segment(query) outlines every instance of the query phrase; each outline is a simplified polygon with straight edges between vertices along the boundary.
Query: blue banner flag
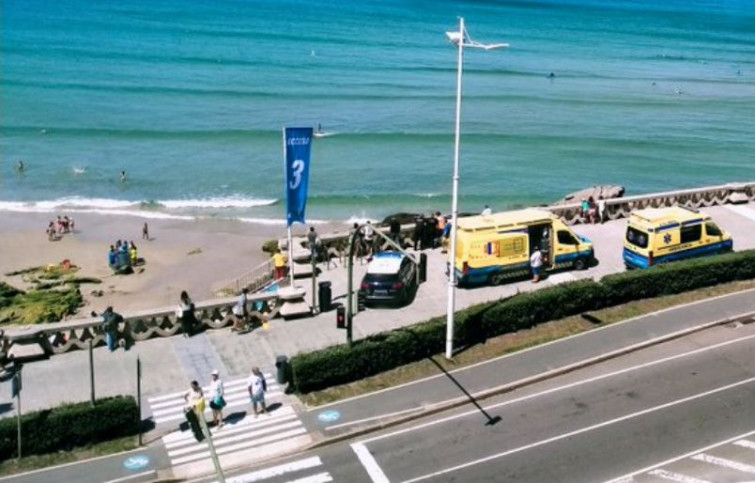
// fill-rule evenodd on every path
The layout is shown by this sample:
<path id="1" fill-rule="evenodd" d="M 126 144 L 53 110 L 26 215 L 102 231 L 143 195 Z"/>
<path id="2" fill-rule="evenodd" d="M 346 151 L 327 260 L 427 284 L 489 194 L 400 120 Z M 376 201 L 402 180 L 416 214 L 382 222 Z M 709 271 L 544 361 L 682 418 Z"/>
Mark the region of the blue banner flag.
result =
<path id="1" fill-rule="evenodd" d="M 308 190 L 308 183 L 311 148 L 313 133 L 313 127 L 305 128 L 285 127 L 284 132 L 285 178 L 287 207 L 287 226 L 291 226 L 295 222 L 305 223 L 305 214 Z"/>

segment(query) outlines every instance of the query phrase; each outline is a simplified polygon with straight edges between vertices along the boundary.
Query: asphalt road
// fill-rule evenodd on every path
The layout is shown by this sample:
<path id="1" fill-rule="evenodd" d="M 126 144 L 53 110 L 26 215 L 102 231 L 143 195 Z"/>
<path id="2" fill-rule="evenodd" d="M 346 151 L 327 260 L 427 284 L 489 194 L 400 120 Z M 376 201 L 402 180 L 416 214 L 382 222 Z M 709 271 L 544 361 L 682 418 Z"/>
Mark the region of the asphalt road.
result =
<path id="1" fill-rule="evenodd" d="M 676 481 L 745 481 L 755 479 L 755 447 L 724 445 L 700 453 L 708 446 L 744 438 L 755 430 L 755 324 L 737 328 L 719 327 L 629 355 L 486 401 L 481 410 L 472 406 L 427 418 L 360 440 L 349 441 L 276 463 L 284 467 L 304 458 L 317 458 L 320 463 L 310 470 L 320 477 L 304 481 L 385 482 L 485 482 L 602 482 L 624 477 L 621 481 L 663 481 L 658 474 L 673 475 Z M 287 473 L 257 481 L 290 481 L 304 475 Z"/>

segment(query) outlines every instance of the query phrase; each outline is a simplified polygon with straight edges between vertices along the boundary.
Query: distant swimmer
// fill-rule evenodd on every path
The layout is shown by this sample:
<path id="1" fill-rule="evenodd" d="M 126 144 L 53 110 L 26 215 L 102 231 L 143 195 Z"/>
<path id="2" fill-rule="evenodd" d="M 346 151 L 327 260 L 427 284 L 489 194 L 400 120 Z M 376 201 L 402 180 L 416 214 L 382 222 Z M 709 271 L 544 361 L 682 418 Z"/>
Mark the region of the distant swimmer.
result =
<path id="1" fill-rule="evenodd" d="M 547 77 L 550 79 L 554 79 L 556 77 L 555 73 L 551 72 Z"/>
<path id="2" fill-rule="evenodd" d="M 16 165 L 16 169 L 19 173 L 23 173 L 25 168 L 24 164 L 22 160 L 19 160 Z"/>
<path id="3" fill-rule="evenodd" d="M 120 180 L 121 182 L 125 182 L 127 178 L 125 170 L 122 170 L 120 174 Z"/>
<path id="4" fill-rule="evenodd" d="M 679 95 L 683 94 L 683 92 L 681 88 L 677 87 L 675 90 L 675 94 Z"/>
<path id="5" fill-rule="evenodd" d="M 317 132 L 319 133 L 323 133 L 322 128 L 320 123 L 318 123 L 317 128 Z"/>

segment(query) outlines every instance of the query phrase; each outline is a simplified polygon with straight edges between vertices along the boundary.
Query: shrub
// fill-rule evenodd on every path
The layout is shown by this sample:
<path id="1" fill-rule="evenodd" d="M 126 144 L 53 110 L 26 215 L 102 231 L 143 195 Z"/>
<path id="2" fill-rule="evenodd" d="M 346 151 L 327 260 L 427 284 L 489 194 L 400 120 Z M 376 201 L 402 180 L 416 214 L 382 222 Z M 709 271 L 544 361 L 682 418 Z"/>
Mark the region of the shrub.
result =
<path id="1" fill-rule="evenodd" d="M 88 402 L 63 405 L 56 408 L 29 413 L 22 416 L 22 451 L 24 455 L 49 453 L 59 451 L 67 451 L 73 448 L 136 434 L 141 424 L 138 406 L 132 396 L 97 399 L 93 408 Z M 15 418 L 0 419 L 0 462 L 17 456 L 17 422 Z"/>
<path id="2" fill-rule="evenodd" d="M 634 300 L 678 293 L 731 281 L 755 278 L 755 249 L 713 257 L 697 259 L 635 271 L 606 276 L 599 282 L 584 280 L 547 288 L 468 308 L 456 314 L 456 345 L 460 346 L 482 342 L 487 338 L 530 328 L 541 323 Z M 445 337 L 445 318 L 435 318 L 416 325 L 374 335 L 354 343 L 351 347 L 340 345 L 292 357 L 290 367 L 292 391 L 304 393 L 354 381 L 443 352 Z"/>

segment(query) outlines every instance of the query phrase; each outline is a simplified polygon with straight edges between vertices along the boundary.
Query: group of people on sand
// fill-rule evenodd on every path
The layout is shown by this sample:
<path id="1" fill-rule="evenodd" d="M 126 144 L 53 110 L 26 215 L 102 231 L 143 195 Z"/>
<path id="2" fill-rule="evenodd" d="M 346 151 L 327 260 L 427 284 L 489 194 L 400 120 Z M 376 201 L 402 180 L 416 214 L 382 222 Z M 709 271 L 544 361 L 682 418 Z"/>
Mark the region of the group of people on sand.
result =
<path id="1" fill-rule="evenodd" d="M 211 424 L 219 431 L 224 425 L 223 410 L 227 404 L 225 397 L 224 384 L 217 369 L 212 371 L 209 386 L 206 393 L 195 379 L 191 382 L 189 391 L 184 394 L 185 403 L 184 408 L 185 417 L 196 439 L 201 442 L 205 437 L 199 418 L 204 418 L 205 407 L 208 403 L 212 411 L 212 419 Z M 267 390 L 267 382 L 261 370 L 254 366 L 247 381 L 247 388 L 255 419 L 260 414 L 269 414 L 265 402 L 265 394 Z"/>
<path id="2" fill-rule="evenodd" d="M 58 215 L 56 220 L 51 220 L 48 225 L 46 232 L 48 236 L 48 241 L 55 241 L 60 239 L 63 234 L 74 232 L 74 227 L 75 227 L 73 218 L 66 215 L 62 217 Z"/>
<path id="3" fill-rule="evenodd" d="M 588 199 L 582 198 L 581 203 L 581 216 L 583 221 L 587 223 L 603 223 L 604 219 L 605 205 L 605 201 L 602 196 L 599 197 L 597 203 L 591 195 Z"/>
<path id="4" fill-rule="evenodd" d="M 108 264 L 112 269 L 117 271 L 127 267 L 131 267 L 137 264 L 139 260 L 137 248 L 133 241 L 121 241 L 119 238 L 114 245 L 110 245 L 108 256 Z"/>

